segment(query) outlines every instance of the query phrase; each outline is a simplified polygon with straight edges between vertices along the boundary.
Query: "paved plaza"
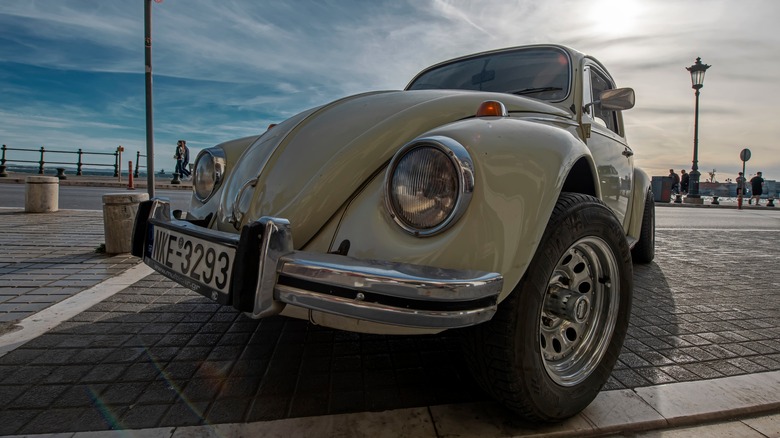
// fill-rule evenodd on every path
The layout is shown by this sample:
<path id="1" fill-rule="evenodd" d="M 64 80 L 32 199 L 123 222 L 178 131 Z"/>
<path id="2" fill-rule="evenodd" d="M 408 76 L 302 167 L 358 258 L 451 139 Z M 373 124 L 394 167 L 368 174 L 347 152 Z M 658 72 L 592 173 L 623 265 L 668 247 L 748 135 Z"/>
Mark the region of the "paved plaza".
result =
<path id="1" fill-rule="evenodd" d="M 512 417 L 489 401 L 473 381 L 460 354 L 457 331 L 434 336 L 386 336 L 345 333 L 282 317 L 253 320 L 228 307 L 221 307 L 153 272 L 41 335 L 22 344 L 0 357 L 0 435 L 180 427 L 294 419 L 309 417 L 422 408 L 432 412 L 436 406 L 489 406 L 490 415 Z M 780 301 L 774 294 L 780 287 L 777 274 L 780 263 L 776 231 L 756 230 L 658 229 L 655 263 L 634 266 L 635 289 L 630 329 L 619 362 L 604 390 L 605 395 L 669 384 L 682 384 L 745 376 L 777 389 L 780 364 Z M 3 226 L 0 232 L 0 317 L 9 332 L 20 319 L 128 270 L 141 268 L 137 259 L 128 255 L 110 256 L 95 251 L 103 241 L 102 214 L 98 211 L 63 211 L 47 214 L 27 214 L 17 209 L 0 209 Z M 780 402 L 761 408 L 777 411 Z"/>

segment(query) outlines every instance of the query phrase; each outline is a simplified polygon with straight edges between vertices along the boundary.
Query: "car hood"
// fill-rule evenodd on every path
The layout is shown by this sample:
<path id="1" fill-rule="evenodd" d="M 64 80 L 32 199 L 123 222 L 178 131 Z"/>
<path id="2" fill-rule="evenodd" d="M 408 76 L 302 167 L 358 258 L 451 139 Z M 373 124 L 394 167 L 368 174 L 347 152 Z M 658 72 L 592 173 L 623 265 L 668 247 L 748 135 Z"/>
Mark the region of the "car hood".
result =
<path id="1" fill-rule="evenodd" d="M 301 113 L 268 130 L 245 151 L 229 174 L 222 193 L 216 225 L 218 229 L 235 231 L 236 227 L 230 222 L 235 208 L 242 210 L 241 225 L 264 216 L 287 218 L 292 223 L 295 248 L 299 248 L 311 239 L 317 232 L 362 185 L 385 166 L 400 147 L 431 129 L 462 119 L 473 117 L 480 104 L 486 100 L 500 100 L 510 113 L 546 114 L 570 118 L 572 114 L 560 108 L 537 100 L 505 94 L 446 90 L 372 92 L 348 97 Z"/>

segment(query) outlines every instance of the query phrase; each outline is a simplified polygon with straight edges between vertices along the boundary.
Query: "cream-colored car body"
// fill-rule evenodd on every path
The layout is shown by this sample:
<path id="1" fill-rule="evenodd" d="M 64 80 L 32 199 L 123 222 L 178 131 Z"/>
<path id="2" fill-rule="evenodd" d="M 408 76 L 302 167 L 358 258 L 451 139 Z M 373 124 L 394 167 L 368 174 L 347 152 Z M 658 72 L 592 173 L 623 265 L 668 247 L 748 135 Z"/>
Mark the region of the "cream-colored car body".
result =
<path id="1" fill-rule="evenodd" d="M 564 48 L 575 68 L 569 96 L 561 102 L 549 103 L 509 94 L 446 90 L 376 92 L 352 96 L 299 114 L 260 135 L 218 145 L 226 152 L 227 179 L 205 204 L 193 199 L 189 216 L 200 219 L 215 211 L 210 228 L 237 233 L 240 227 L 263 216 L 283 217 L 290 221 L 295 249 L 322 253 L 336 251 L 343 241 L 349 241 L 349 257 L 402 262 L 443 268 L 470 269 L 500 273 L 504 280 L 499 302 L 513 291 L 533 257 L 561 190 L 579 190 L 603 198 L 597 159 L 589 145 L 600 138 L 621 143 L 629 150 L 624 136 L 600 133 L 583 112 L 582 73 L 586 65 L 604 67 L 583 54 Z M 428 237 L 417 237 L 401 229 L 386 210 L 384 196 L 385 173 L 390 160 L 401 147 L 419 137 L 446 136 L 464 145 L 473 159 L 475 181 L 473 197 L 465 214 L 447 231 Z M 620 174 L 622 186 L 613 200 L 605 200 L 623 224 L 630 245 L 638 240 L 649 177 L 634 167 L 627 154 L 629 174 Z M 308 310 L 287 304 L 282 314 L 345 330 L 381 333 L 434 333 L 438 329 L 401 327 Z M 474 117 L 481 103 L 487 100 L 499 101 L 506 107 L 509 117 Z M 235 211 L 239 203 L 245 211 Z"/>

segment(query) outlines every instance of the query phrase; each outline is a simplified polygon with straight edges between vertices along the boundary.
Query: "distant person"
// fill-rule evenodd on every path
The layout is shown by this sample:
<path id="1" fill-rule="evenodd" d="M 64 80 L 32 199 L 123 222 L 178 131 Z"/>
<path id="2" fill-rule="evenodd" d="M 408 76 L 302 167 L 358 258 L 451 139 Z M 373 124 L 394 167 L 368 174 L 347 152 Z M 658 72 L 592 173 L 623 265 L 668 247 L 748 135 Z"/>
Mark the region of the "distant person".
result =
<path id="1" fill-rule="evenodd" d="M 672 183 L 671 192 L 676 194 L 680 192 L 680 177 L 675 173 L 673 169 L 668 170 L 670 171 L 669 177 L 672 179 Z"/>
<path id="2" fill-rule="evenodd" d="M 189 169 L 189 165 L 190 153 L 188 146 L 186 145 L 186 141 L 182 140 L 183 153 L 182 166 L 183 177 L 189 178 L 191 173 Z"/>
<path id="3" fill-rule="evenodd" d="M 187 167 L 189 160 L 189 151 L 186 145 L 186 140 L 178 140 L 174 156 L 176 160 L 176 166 L 175 171 L 180 177 L 184 178 L 189 177 L 190 173 Z"/>
<path id="4" fill-rule="evenodd" d="M 736 177 L 737 191 L 737 195 L 744 195 L 745 182 L 746 180 L 744 177 L 743 172 L 739 172 L 737 179 Z"/>
<path id="5" fill-rule="evenodd" d="M 764 180 L 762 177 L 762 172 L 757 172 L 756 176 L 750 179 L 751 184 L 752 194 L 752 199 L 755 199 L 756 206 L 760 205 L 759 201 L 761 196 L 763 192 L 763 186 Z"/>
<path id="6" fill-rule="evenodd" d="M 680 184 L 680 188 L 681 192 L 686 194 L 688 193 L 689 185 L 689 175 L 690 174 L 686 173 L 685 169 L 681 169 Z"/>

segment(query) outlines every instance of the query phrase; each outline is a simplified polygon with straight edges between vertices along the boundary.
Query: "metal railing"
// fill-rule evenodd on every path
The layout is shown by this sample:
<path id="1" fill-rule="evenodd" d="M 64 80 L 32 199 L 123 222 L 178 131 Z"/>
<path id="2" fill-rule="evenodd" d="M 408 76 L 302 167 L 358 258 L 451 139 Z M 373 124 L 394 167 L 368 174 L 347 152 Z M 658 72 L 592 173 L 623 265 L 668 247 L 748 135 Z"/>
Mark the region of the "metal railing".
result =
<path id="1" fill-rule="evenodd" d="M 0 165 L 0 177 L 8 177 L 6 162 L 17 163 L 32 163 L 38 165 L 38 174 L 43 174 L 47 165 L 76 165 L 76 176 L 82 176 L 84 167 L 113 167 L 114 173 L 113 177 L 119 177 L 121 169 L 121 154 L 125 148 L 119 145 L 114 152 L 94 152 L 84 151 L 80 148 L 76 151 L 71 151 L 48 149 L 42 146 L 38 149 L 16 148 L 12 148 L 3 144 L 1 148 Z M 12 159 L 8 158 L 8 151 L 21 152 L 31 152 L 39 154 L 37 160 L 27 159 Z M 139 167 L 147 167 L 140 164 L 141 157 L 146 158 L 146 155 L 141 155 L 139 150 L 136 155 L 136 163 L 134 171 L 134 176 L 139 177 Z M 91 162 L 93 156 L 96 161 L 102 156 L 113 156 L 112 163 L 100 162 Z M 76 161 L 68 161 L 62 156 L 77 155 Z M 54 155 L 53 161 L 45 161 L 48 159 L 52 160 L 52 155 Z M 85 162 L 85 157 L 90 160 Z"/>
<path id="2" fill-rule="evenodd" d="M 143 155 L 140 151 L 137 151 L 135 164 L 134 177 L 137 178 L 139 177 L 139 172 L 141 167 L 147 168 L 146 164 L 142 165 L 140 160 L 143 156 L 145 163 L 147 155 Z"/>

